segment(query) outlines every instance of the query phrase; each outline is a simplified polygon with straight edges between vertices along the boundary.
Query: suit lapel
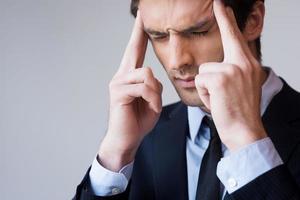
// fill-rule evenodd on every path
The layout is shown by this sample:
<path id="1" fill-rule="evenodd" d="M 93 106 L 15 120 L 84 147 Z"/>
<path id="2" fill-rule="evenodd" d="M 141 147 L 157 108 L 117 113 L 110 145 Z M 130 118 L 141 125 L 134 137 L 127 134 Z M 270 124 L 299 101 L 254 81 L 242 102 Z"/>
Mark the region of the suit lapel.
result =
<path id="1" fill-rule="evenodd" d="M 181 103 L 169 114 L 169 119 L 161 123 L 160 124 L 158 130 L 161 130 L 155 135 L 154 144 L 154 165 L 155 175 L 154 175 L 157 199 L 168 199 L 177 200 L 188 199 L 187 184 L 186 150 L 186 134 L 188 130 L 187 115 L 187 107 Z"/>

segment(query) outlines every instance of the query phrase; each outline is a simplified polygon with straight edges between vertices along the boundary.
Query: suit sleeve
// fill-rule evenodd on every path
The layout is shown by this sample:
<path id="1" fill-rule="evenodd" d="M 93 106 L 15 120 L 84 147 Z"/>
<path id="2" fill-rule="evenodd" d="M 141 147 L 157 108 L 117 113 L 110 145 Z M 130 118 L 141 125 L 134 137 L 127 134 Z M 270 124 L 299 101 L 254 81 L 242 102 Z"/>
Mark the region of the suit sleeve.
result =
<path id="1" fill-rule="evenodd" d="M 299 143 L 292 156 L 290 158 L 286 163 L 276 167 L 269 171 L 261 175 L 244 186 L 238 190 L 230 194 L 226 194 L 225 200 L 246 200 L 250 199 L 261 200 L 300 200 L 300 164 L 299 160 L 300 150 L 300 146 Z"/>
<path id="2" fill-rule="evenodd" d="M 73 196 L 73 200 L 125 200 L 129 198 L 130 182 L 129 180 L 129 182 L 126 190 L 122 193 L 116 195 L 103 197 L 95 195 L 91 187 L 89 175 L 90 171 L 91 168 L 89 168 L 81 183 L 77 186 L 76 193 L 74 197 Z"/>
<path id="3" fill-rule="evenodd" d="M 230 194 L 237 190 L 241 188 L 245 185 L 266 172 L 284 163 L 283 162 L 269 137 L 265 138 L 257 141 L 242 148 L 237 151 L 229 153 L 219 161 L 217 168 L 217 175 L 225 187 L 228 193 Z"/>
<path id="4" fill-rule="evenodd" d="M 120 200 L 135 199 L 140 200 L 138 199 L 146 200 L 155 199 L 154 195 L 153 174 L 152 169 L 153 169 L 152 140 L 152 135 L 150 134 L 145 137 L 137 152 L 133 166 L 131 179 L 129 181 L 127 187 L 125 191 L 116 195 L 108 196 L 96 196 L 91 186 L 91 181 L 89 176 L 91 168 L 89 168 L 86 174 L 81 183 L 77 186 L 76 194 L 73 200 Z"/>
<path id="5" fill-rule="evenodd" d="M 251 199 L 260 200 L 300 200 L 300 192 L 299 194 L 300 189 L 299 187 L 289 172 L 289 171 L 285 165 L 281 165 L 269 171 L 255 179 L 240 189 L 231 194 L 226 194 L 225 199 L 223 200 L 247 200 Z"/>

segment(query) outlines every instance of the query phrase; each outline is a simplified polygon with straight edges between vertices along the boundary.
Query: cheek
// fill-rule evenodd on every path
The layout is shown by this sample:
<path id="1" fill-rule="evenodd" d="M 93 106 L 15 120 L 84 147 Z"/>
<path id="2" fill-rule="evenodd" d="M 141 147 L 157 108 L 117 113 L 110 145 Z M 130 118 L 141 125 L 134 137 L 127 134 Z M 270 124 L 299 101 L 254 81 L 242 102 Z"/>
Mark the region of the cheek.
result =
<path id="1" fill-rule="evenodd" d="M 154 42 L 151 41 L 152 47 L 154 52 L 160 63 L 161 63 L 165 70 L 167 70 L 165 66 L 167 66 L 167 61 L 169 57 L 168 52 L 168 46 L 166 44 L 162 44 Z"/>

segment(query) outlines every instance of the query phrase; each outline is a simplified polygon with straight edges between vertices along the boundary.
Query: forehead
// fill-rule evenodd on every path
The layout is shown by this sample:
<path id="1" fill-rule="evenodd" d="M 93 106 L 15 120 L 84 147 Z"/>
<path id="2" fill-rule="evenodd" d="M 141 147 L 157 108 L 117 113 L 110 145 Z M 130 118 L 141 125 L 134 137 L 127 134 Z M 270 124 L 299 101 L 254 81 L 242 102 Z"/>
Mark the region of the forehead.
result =
<path id="1" fill-rule="evenodd" d="M 213 0 L 140 0 L 139 8 L 142 19 L 146 28 L 150 28 L 156 30 L 164 31 L 169 29 L 180 30 L 191 25 L 196 23 L 201 20 L 210 16 L 213 8 Z"/>

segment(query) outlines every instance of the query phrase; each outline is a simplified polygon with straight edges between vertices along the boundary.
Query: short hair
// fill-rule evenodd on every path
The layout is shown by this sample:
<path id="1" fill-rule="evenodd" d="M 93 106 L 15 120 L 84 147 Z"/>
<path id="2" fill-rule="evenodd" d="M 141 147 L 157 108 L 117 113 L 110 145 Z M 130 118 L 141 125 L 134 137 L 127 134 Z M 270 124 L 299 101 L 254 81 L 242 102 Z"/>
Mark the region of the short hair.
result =
<path id="1" fill-rule="evenodd" d="M 223 0 L 226 6 L 230 6 L 233 10 L 240 30 L 243 31 L 245 27 L 247 20 L 247 19 L 251 12 L 256 1 L 260 1 L 264 2 L 264 0 Z M 131 0 L 130 11 L 133 16 L 136 17 L 138 8 L 138 5 L 140 0 Z M 259 61 L 261 61 L 262 57 L 261 48 L 261 37 L 259 37 L 255 40 L 256 50 Z"/>

